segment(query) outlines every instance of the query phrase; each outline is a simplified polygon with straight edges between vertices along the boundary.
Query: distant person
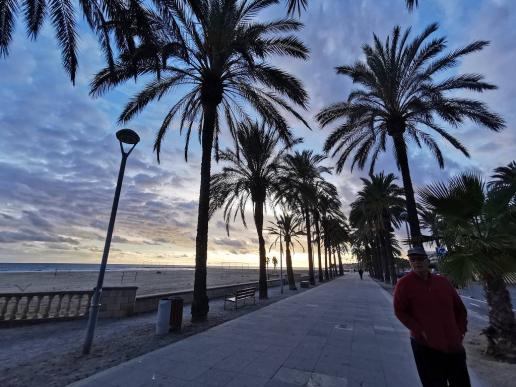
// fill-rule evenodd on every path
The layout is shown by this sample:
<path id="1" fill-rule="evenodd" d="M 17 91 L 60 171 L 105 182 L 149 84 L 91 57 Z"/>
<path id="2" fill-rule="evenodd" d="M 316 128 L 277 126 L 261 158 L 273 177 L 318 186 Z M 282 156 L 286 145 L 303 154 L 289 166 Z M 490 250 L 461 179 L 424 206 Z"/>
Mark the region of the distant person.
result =
<path id="1" fill-rule="evenodd" d="M 363 269 L 360 268 L 358 271 L 359 275 L 361 280 L 363 280 L 363 271 L 364 273 Z"/>
<path id="2" fill-rule="evenodd" d="M 462 343 L 467 329 L 467 311 L 461 299 L 452 285 L 445 277 L 430 273 L 428 258 L 423 248 L 417 247 L 408 250 L 408 255 L 412 271 L 398 280 L 394 293 L 394 308 L 396 316 L 410 331 L 412 348 L 419 376 L 424 387 L 471 387 L 466 362 L 466 354 Z"/>

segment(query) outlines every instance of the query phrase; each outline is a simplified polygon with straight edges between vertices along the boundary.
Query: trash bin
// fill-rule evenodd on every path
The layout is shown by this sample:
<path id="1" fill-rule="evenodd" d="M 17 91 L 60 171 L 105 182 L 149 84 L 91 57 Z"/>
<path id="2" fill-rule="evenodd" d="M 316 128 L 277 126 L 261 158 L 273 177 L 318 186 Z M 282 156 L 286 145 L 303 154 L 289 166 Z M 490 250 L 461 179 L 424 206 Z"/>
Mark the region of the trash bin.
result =
<path id="1" fill-rule="evenodd" d="M 155 330 L 156 335 L 164 335 L 168 333 L 169 329 L 171 310 L 171 299 L 160 299 L 158 306 L 157 318 L 156 325 L 156 332 Z"/>
<path id="2" fill-rule="evenodd" d="M 183 299 L 179 297 L 168 298 L 171 302 L 170 324 L 170 331 L 180 331 L 182 326 L 183 310 Z"/>

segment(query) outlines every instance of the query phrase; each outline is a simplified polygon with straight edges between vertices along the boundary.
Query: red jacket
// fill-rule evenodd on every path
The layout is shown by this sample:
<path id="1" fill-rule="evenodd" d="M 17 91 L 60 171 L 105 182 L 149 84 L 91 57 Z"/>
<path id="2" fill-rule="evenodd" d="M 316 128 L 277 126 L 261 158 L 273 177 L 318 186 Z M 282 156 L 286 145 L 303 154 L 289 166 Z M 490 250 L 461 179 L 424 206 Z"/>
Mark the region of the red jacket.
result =
<path id="1" fill-rule="evenodd" d="M 425 281 L 412 271 L 398 281 L 394 293 L 394 310 L 397 317 L 410 331 L 412 337 L 421 343 L 437 350 L 448 352 L 453 352 L 461 349 L 463 337 L 467 329 L 467 311 L 461 299 L 450 282 L 443 276 L 430 274 Z M 425 340 L 423 332 L 426 334 Z"/>

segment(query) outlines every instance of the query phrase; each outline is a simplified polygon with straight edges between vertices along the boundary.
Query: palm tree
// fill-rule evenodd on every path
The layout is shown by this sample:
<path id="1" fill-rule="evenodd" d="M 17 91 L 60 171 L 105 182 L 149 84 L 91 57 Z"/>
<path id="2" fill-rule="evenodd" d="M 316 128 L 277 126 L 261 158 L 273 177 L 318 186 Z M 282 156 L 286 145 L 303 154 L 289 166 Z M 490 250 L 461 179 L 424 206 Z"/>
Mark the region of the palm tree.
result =
<path id="1" fill-rule="evenodd" d="M 301 228 L 302 224 L 302 218 L 285 213 L 277 217 L 275 222 L 271 222 L 271 226 L 267 229 L 270 235 L 276 236 L 270 247 L 276 246 L 278 242 L 285 242 L 287 275 L 290 290 L 297 290 L 293 271 L 291 251 L 294 252 L 294 242 L 296 242 L 302 247 L 301 243 L 299 242 L 298 238 L 304 234 Z"/>
<path id="2" fill-rule="evenodd" d="M 456 92 L 463 90 L 482 92 L 496 87 L 483 81 L 483 76 L 476 74 L 453 75 L 442 80 L 435 79 L 441 72 L 457 65 L 459 59 L 466 55 L 480 50 L 487 45 L 487 41 L 477 41 L 446 54 L 446 42 L 444 37 L 434 39 L 427 43 L 427 39 L 438 29 L 437 24 L 430 24 L 420 36 L 409 42 L 410 28 L 401 34 L 399 27 L 395 27 L 392 36 L 387 38 L 384 44 L 374 34 L 374 46 L 364 45 L 363 50 L 366 60 L 350 66 L 339 66 L 336 72 L 347 76 L 364 87 L 351 91 L 346 102 L 340 102 L 324 108 L 316 117 L 323 128 L 338 120 L 345 120 L 328 136 L 324 148 L 326 152 L 332 151 L 332 156 L 338 156 L 337 171 L 341 171 L 345 163 L 353 152 L 351 170 L 356 166 L 362 169 L 369 159 L 371 173 L 380 153 L 387 150 L 387 138 L 392 139 L 394 153 L 398 168 L 401 172 L 413 245 L 422 246 L 421 234 L 408 159 L 407 141 L 412 141 L 419 147 L 426 146 L 433 153 L 440 167 L 444 168 L 444 158 L 437 142 L 428 130 L 438 134 L 465 155 L 470 156 L 464 145 L 441 126 L 440 120 L 456 128 L 467 118 L 498 133 L 504 126 L 503 118 L 488 110 L 485 104 L 476 100 L 458 97 Z"/>
<path id="3" fill-rule="evenodd" d="M 272 261 L 274 268 L 275 272 L 277 267 L 278 262 L 277 258 L 274 256 L 273 255 Z"/>
<path id="4" fill-rule="evenodd" d="M 400 225 L 405 205 L 402 189 L 395 184 L 396 177 L 392 174 L 385 175 L 383 172 L 375 175 L 371 175 L 369 179 L 363 178 L 362 181 L 364 186 L 358 193 L 357 198 L 351 205 L 350 221 L 357 227 L 364 227 L 368 228 L 374 237 L 377 246 L 383 273 L 383 279 L 387 282 L 396 283 L 396 272 L 394 262 L 394 250 L 391 236 L 395 228 Z"/>
<path id="5" fill-rule="evenodd" d="M 514 204 L 516 201 L 516 161 L 513 161 L 506 166 L 499 167 L 494 170 L 495 174 L 491 176 L 493 180 L 488 183 L 489 187 L 499 195 L 499 200 L 507 201 Z"/>
<path id="6" fill-rule="evenodd" d="M 251 118 L 242 105 L 250 106 L 268 126 L 272 127 L 286 144 L 292 144 L 292 135 L 285 119 L 279 110 L 289 112 L 308 126 L 290 104 L 305 108 L 308 97 L 300 81 L 286 72 L 267 63 L 266 59 L 275 54 L 302 59 L 307 59 L 308 49 L 294 36 L 281 34 L 299 30 L 303 24 L 291 19 L 283 19 L 270 22 L 255 22 L 255 14 L 277 2 L 257 0 L 190 0 L 187 7 L 174 2 L 167 2 L 179 23 L 186 49 L 169 55 L 173 63 L 169 64 L 164 54 L 162 70 L 143 89 L 130 100 L 119 117 L 121 122 L 127 122 L 153 101 L 157 100 L 176 87 L 190 88 L 169 110 L 156 136 L 155 149 L 159 160 L 162 140 L 174 118 L 179 117 L 179 128 L 186 131 L 185 159 L 187 154 L 190 136 L 194 125 L 198 124 L 202 146 L 201 179 L 196 244 L 196 264 L 192 321 L 204 321 L 209 309 L 206 291 L 206 264 L 207 260 L 211 162 L 213 147 L 218 154 L 218 139 L 222 128 L 221 117 L 226 120 L 228 130 L 237 141 L 236 126 L 237 117 L 247 121 Z M 154 72 L 154 63 L 134 57 L 120 57 L 115 66 L 114 71 L 107 68 L 98 73 L 92 84 L 92 94 L 97 95 L 138 75 Z M 176 31 L 166 22 L 162 27 L 163 37 L 170 36 Z"/>
<path id="7" fill-rule="evenodd" d="M 305 222 L 306 233 L 310 283 L 315 286 L 311 229 L 312 225 L 311 220 L 311 213 L 316 201 L 316 184 L 322 180 L 322 173 L 330 173 L 330 169 L 319 164 L 326 158 L 324 156 L 316 154 L 308 150 L 304 150 L 301 152 L 296 151 L 294 154 L 288 154 L 284 156 L 284 165 L 282 169 L 280 179 L 282 186 L 282 199 L 286 199 L 293 211 L 300 210 Z"/>
<path id="8" fill-rule="evenodd" d="M 338 195 L 337 188 L 332 184 L 324 180 L 315 182 L 315 204 L 312 209 L 313 217 L 313 221 L 315 229 L 315 241 L 317 246 L 318 260 L 318 276 L 319 282 L 323 282 L 323 271 L 321 253 L 321 219 L 325 217 L 327 214 L 339 211 L 341 204 Z M 325 272 L 327 280 L 329 275 L 327 269 L 327 264 Z"/>
<path id="9" fill-rule="evenodd" d="M 429 185 L 419 192 L 422 203 L 445 219 L 445 226 L 441 233 L 448 252 L 441 264 L 442 271 L 446 273 L 459 285 L 464 285 L 474 278 L 480 278 L 483 284 L 489 309 L 489 327 L 483 331 L 488 339 L 488 353 L 501 356 L 509 354 L 516 357 L 516 325 L 510 297 L 503 278 L 505 274 L 514 270 L 516 265 L 514 258 L 516 251 L 516 229 L 515 206 L 500 201 L 495 191 L 487 189 L 483 180 L 475 173 L 464 173 L 446 182 Z"/>
<path id="10" fill-rule="evenodd" d="M 246 204 L 250 198 L 253 206 L 253 213 L 259 244 L 259 265 L 260 269 L 259 284 L 259 298 L 267 298 L 266 251 L 263 233 L 264 211 L 267 201 L 271 201 L 273 196 L 278 192 L 278 169 L 283 155 L 286 149 L 277 150 L 279 138 L 272 128 L 266 128 L 265 123 L 259 124 L 253 121 L 239 124 L 237 131 L 237 150 L 229 150 L 220 153 L 220 159 L 228 163 L 221 172 L 211 176 L 211 193 L 210 212 L 213 213 L 216 209 L 224 207 L 224 217 L 229 234 L 229 223 L 240 214 L 243 222 L 246 227 L 245 212 Z"/>
<path id="11" fill-rule="evenodd" d="M 154 33 L 154 26 L 159 17 L 167 20 L 177 28 L 177 24 L 162 0 L 154 0 L 154 8 L 138 0 L 130 1 L 102 0 L 82 0 L 77 3 L 90 29 L 95 33 L 106 60 L 113 68 L 114 64 L 114 55 L 113 42 L 118 50 L 134 52 L 137 40 L 145 44 L 151 44 L 157 37 Z M 0 56 L 7 57 L 15 28 L 15 20 L 18 13 L 23 12 L 28 37 L 33 40 L 37 39 L 46 18 L 50 21 L 55 31 L 57 41 L 61 49 L 62 63 L 74 84 L 78 65 L 77 51 L 78 37 L 76 14 L 78 13 L 77 6 L 72 0 L 5 0 L 0 2 Z"/>

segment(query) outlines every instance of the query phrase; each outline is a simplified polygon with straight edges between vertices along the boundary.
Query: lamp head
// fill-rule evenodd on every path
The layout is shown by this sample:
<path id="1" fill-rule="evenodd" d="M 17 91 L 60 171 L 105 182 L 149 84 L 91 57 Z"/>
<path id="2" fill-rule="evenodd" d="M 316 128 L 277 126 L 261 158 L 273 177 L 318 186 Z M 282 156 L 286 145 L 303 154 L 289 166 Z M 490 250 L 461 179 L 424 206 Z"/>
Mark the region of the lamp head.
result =
<path id="1" fill-rule="evenodd" d="M 136 132 L 131 129 L 125 128 L 127 129 L 122 129 L 118 131 L 117 130 L 116 136 L 118 140 L 122 143 L 132 145 L 136 145 L 140 140 L 140 138 Z"/>

